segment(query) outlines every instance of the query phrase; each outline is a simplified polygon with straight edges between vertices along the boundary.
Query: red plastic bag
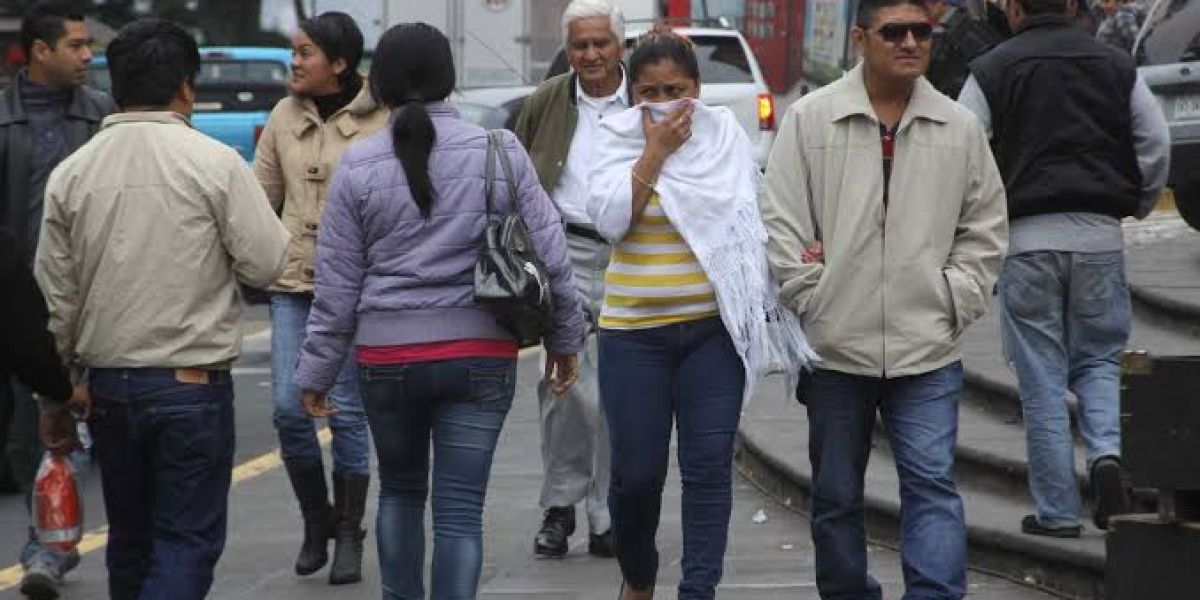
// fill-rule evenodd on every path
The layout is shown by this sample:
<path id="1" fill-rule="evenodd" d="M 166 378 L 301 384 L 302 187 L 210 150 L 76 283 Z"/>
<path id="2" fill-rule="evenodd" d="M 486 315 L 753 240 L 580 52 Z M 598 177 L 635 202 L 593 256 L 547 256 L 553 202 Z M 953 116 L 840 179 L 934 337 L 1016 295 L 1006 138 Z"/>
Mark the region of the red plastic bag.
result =
<path id="1" fill-rule="evenodd" d="M 83 512 L 76 475 L 67 457 L 56 455 L 46 452 L 39 467 L 35 483 L 33 503 L 34 521 L 37 530 L 39 542 L 44 546 L 68 553 L 77 546 L 82 537 Z"/>

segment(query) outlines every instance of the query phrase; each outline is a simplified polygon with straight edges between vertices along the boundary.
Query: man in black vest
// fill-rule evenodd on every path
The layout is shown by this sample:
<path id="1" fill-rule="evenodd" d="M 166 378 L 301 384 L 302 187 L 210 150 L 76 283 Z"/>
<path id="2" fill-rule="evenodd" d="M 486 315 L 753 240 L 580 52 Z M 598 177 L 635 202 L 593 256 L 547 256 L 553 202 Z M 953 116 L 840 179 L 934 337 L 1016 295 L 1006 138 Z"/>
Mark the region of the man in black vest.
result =
<path id="1" fill-rule="evenodd" d="M 990 129 L 998 165 L 1005 182 L 1011 223 L 1009 252 L 999 283 L 1005 356 L 1017 373 L 1027 432 L 1031 491 L 1037 512 L 1022 521 L 1022 530 L 1033 535 L 1079 537 L 1081 511 L 1066 397 L 1069 389 L 1079 400 L 1079 429 L 1085 442 L 1092 491 L 1096 496 L 1094 523 L 1103 530 L 1110 515 L 1122 511 L 1126 502 L 1120 481 L 1119 360 L 1130 333 L 1131 311 L 1125 272 L 1121 218 L 1143 218 L 1152 210 L 1165 185 L 1169 162 L 1170 136 L 1160 108 L 1128 54 L 1096 40 L 1068 21 L 1076 0 L 1012 0 L 1006 9 L 1016 36 L 975 61 L 959 99 Z"/>
<path id="2" fill-rule="evenodd" d="M 29 62 L 8 88 L 0 92 L 0 225 L 8 228 L 15 238 L 17 255 L 27 263 L 31 262 L 38 242 L 45 185 L 54 167 L 98 131 L 102 119 L 117 108 L 106 94 L 83 85 L 92 55 L 90 37 L 82 14 L 65 4 L 44 2 L 35 7 L 22 21 L 21 42 Z M 0 443 L 8 464 L 0 464 L 0 469 L 10 469 L 13 477 L 26 493 L 33 482 L 40 450 L 37 438 L 38 415 L 28 389 L 7 378 L 0 379 L 0 396 L 12 396 L 12 403 L 0 401 L 0 406 L 12 406 L 12 410 L 0 415 Z M 26 571 L 20 590 L 35 599 L 56 597 L 61 576 L 79 562 L 78 554 L 60 555 L 41 546 L 31 530 L 31 540 L 20 557 Z"/>

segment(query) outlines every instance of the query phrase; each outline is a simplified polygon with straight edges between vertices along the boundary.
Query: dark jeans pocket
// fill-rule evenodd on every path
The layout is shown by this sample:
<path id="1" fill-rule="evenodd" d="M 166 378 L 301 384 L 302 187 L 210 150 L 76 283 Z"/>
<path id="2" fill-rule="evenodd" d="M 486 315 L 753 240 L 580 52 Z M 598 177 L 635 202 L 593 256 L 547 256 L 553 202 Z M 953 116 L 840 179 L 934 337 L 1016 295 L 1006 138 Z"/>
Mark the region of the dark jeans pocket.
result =
<path id="1" fill-rule="evenodd" d="M 213 385 L 179 384 L 178 388 L 172 388 L 168 394 L 156 393 L 160 401 L 148 409 L 153 415 L 154 422 L 161 433 L 160 445 L 161 459 L 170 466 L 181 469 L 201 468 L 231 464 L 233 459 L 235 431 L 231 385 Z"/>
<path id="2" fill-rule="evenodd" d="M 486 411 L 507 412 L 511 407 L 515 393 L 516 377 L 516 361 L 510 359 L 482 358 L 474 360 L 468 368 L 468 374 L 472 401 L 478 404 L 481 409 Z"/>

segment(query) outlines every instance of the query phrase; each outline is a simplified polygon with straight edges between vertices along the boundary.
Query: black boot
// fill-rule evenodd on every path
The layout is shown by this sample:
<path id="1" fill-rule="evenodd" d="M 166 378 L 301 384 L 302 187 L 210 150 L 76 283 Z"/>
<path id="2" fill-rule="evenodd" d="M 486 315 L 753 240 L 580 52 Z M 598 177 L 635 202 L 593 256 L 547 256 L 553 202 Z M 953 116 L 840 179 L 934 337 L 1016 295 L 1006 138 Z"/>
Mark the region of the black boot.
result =
<path id="1" fill-rule="evenodd" d="M 369 477 L 364 475 L 342 475 L 335 472 L 333 476 L 335 509 L 337 520 L 335 530 L 335 550 L 333 563 L 330 571 L 329 584 L 334 585 L 354 583 L 361 581 L 361 566 L 364 540 L 366 531 L 360 527 L 364 516 L 369 481 Z"/>
<path id="2" fill-rule="evenodd" d="M 575 507 L 552 507 L 546 510 L 543 523 L 535 539 L 535 554 L 543 557 L 554 558 L 561 558 L 567 554 L 569 547 L 568 542 L 575 529 Z"/>
<path id="3" fill-rule="evenodd" d="M 295 570 L 298 575 L 307 576 L 319 570 L 328 563 L 328 541 L 333 536 L 334 513 L 329 501 L 323 466 L 319 463 L 314 465 L 285 465 L 294 491 L 299 502 L 304 521 L 304 540 L 295 564 Z"/>

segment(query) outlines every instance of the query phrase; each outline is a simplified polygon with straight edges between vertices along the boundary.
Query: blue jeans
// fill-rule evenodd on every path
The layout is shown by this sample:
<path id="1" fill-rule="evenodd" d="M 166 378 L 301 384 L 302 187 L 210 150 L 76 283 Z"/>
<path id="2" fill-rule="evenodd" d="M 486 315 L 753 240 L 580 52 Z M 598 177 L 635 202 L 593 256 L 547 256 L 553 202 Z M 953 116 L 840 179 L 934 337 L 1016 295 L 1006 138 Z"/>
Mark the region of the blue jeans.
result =
<path id="1" fill-rule="evenodd" d="M 1081 506 L 1067 398 L 1068 389 L 1079 399 L 1078 428 L 1086 446 L 1089 469 L 1099 458 L 1120 456 L 1120 359 L 1131 330 L 1131 309 L 1123 252 L 1092 253 L 1036 252 L 1009 257 L 1005 262 L 999 283 L 1002 309 L 1002 336 L 1005 356 L 1017 374 L 1027 436 L 1030 488 L 1039 522 L 1048 527 L 1076 526 L 1080 523 Z"/>
<path id="2" fill-rule="evenodd" d="M 92 370 L 91 389 L 94 404 L 91 422 L 109 524 L 107 559 L 110 597 L 114 600 L 202 600 L 213 582 L 213 572 L 225 544 L 228 493 L 230 489 L 235 440 L 232 380 L 228 372 L 209 372 L 209 383 L 181 383 L 170 369 Z"/>
<path id="3" fill-rule="evenodd" d="M 294 381 L 294 374 L 312 303 L 311 295 L 292 293 L 272 293 L 270 300 L 270 313 L 272 325 L 272 373 L 274 412 L 274 423 L 280 439 L 282 459 L 289 465 L 310 466 L 322 464 L 322 454 L 313 419 L 308 416 L 301 403 L 301 391 Z M 348 356 L 329 395 L 329 399 L 338 412 L 328 419 L 333 438 L 332 449 L 334 471 L 348 475 L 369 475 L 369 449 L 367 425 L 359 389 L 357 366 L 353 356 Z"/>
<path id="4" fill-rule="evenodd" d="M 823 600 L 880 600 L 881 586 L 868 573 L 864 517 L 864 477 L 871 449 L 877 411 L 881 416 L 890 442 L 900 480 L 902 569 L 906 586 L 904 600 L 963 599 L 966 589 L 966 534 L 962 503 L 953 479 L 954 450 L 957 432 L 958 400 L 962 390 L 963 374 L 961 363 L 955 363 L 932 372 L 916 376 L 885 379 L 820 370 L 804 376 L 797 391 L 807 407 L 810 431 L 810 460 L 813 467 L 812 531 L 815 549 L 817 587 Z"/>
<path id="5" fill-rule="evenodd" d="M 431 600 L 474 600 L 482 566 L 482 513 L 495 446 L 515 392 L 517 363 L 514 359 L 468 358 L 390 366 L 361 366 L 360 371 L 366 412 L 378 459 L 380 486 L 376 531 L 384 600 L 424 600 L 424 511 L 429 492 L 430 440 L 433 446 L 432 469 L 433 552 Z"/>
<path id="6" fill-rule="evenodd" d="M 678 460 L 682 483 L 683 555 L 679 599 L 712 599 L 722 576 L 732 502 L 731 475 L 733 452 L 745 387 L 745 369 L 719 317 L 704 320 L 640 330 L 601 330 L 599 337 L 599 377 L 602 402 L 610 425 L 612 468 L 609 501 L 617 558 L 626 582 L 637 589 L 647 589 L 656 582 L 659 559 L 656 544 L 673 424 L 678 428 Z"/>

